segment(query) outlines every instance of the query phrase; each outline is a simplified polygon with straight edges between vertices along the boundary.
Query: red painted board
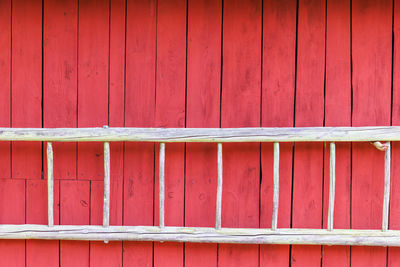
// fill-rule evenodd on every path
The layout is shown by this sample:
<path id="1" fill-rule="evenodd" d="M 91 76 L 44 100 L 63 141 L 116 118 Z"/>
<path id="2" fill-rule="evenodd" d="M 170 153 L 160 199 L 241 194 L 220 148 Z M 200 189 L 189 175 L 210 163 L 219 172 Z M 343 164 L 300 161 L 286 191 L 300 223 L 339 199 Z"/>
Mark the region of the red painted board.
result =
<path id="1" fill-rule="evenodd" d="M 392 125 L 396 126 L 400 126 L 400 105 L 399 101 L 400 93 L 399 67 L 400 61 L 400 0 L 394 0 L 394 25 L 393 31 L 394 35 L 393 46 L 393 78 L 393 102 Z M 391 190 L 389 228 L 395 230 L 400 230 L 400 195 L 398 191 L 400 179 L 400 169 L 398 166 L 400 159 L 400 147 L 398 142 L 392 142 L 392 163 Z M 392 247 L 388 249 L 388 266 L 400 266 L 400 249 Z"/>
<path id="2" fill-rule="evenodd" d="M 78 6 L 77 1 L 68 1 L 60 2 L 44 0 L 44 39 L 43 55 L 44 59 L 43 72 L 43 119 L 44 127 L 48 128 L 61 127 L 77 127 L 77 18 Z M 76 179 L 76 143 L 59 143 L 57 142 L 53 144 L 54 154 L 54 179 Z M 47 168 L 44 168 L 46 177 L 46 173 Z M 46 154 L 44 149 L 44 159 Z"/>
<path id="3" fill-rule="evenodd" d="M 110 3 L 110 16 L 109 21 L 110 25 L 109 76 L 109 105 L 108 110 L 109 126 L 114 127 L 124 127 L 124 92 L 125 62 L 125 0 L 112 0 Z M 110 167 L 111 175 L 111 193 L 110 216 L 110 224 L 122 225 L 123 159 L 123 143 L 113 141 L 110 145 L 111 163 Z M 91 242 L 90 247 L 90 266 L 108 266 L 113 265 L 118 266 L 122 266 L 122 242 L 111 242 L 107 244 L 103 242 Z M 102 224 L 102 220 L 104 183 L 101 181 L 97 181 L 91 183 L 91 224 Z"/>
<path id="4" fill-rule="evenodd" d="M 74 180 L 60 180 L 60 224 L 65 225 L 86 225 L 90 224 L 89 214 L 90 202 L 90 181 Z M 60 266 L 76 266 L 89 267 L 89 242 L 85 241 L 60 241 Z"/>
<path id="5" fill-rule="evenodd" d="M 262 75 L 263 79 L 262 88 L 262 127 L 292 127 L 294 114 L 295 57 L 296 41 L 296 22 L 297 2 L 293 0 L 281 1 L 265 0 L 263 11 L 263 48 Z M 292 160 L 293 154 L 293 145 L 280 143 L 280 193 L 278 219 L 278 227 L 290 228 L 291 215 Z M 273 189 L 273 144 L 263 143 L 261 147 L 262 171 L 262 176 L 260 192 L 260 227 L 271 228 Z M 289 246 L 260 245 L 260 266 L 287 266 L 289 262 Z"/>
<path id="6" fill-rule="evenodd" d="M 127 5 L 126 38 L 126 78 L 125 101 L 125 127 L 154 127 L 155 107 L 156 31 L 156 1 L 128 0 Z M 126 142 L 124 149 L 124 188 L 123 225 L 153 225 L 153 201 L 154 179 L 154 143 L 138 143 Z M 124 266 L 140 266 L 149 267 L 153 266 L 153 244 L 149 242 L 140 243 L 136 242 L 123 242 L 123 252 Z"/>
<path id="7" fill-rule="evenodd" d="M 125 74 L 125 23 L 126 19 L 125 16 L 126 10 L 125 12 L 126 0 L 110 0 L 110 46 L 109 50 L 110 56 L 109 70 L 110 74 L 109 81 L 109 125 L 112 127 L 124 127 L 125 110 L 124 106 Z"/>
<path id="8" fill-rule="evenodd" d="M 222 1 L 188 1 L 188 8 L 187 79 L 187 127 L 219 127 L 220 117 L 221 49 L 222 9 Z M 215 221 L 217 176 L 217 144 L 186 144 L 186 151 L 185 211 L 185 226 L 196 226 L 215 227 Z M 217 244 L 194 244 L 186 243 L 185 248 L 185 266 L 217 266 Z"/>
<path id="9" fill-rule="evenodd" d="M 262 1 L 248 1 L 230 0 L 224 1 L 223 12 L 223 43 L 222 54 L 223 58 L 221 108 L 221 127 L 258 127 L 262 124 L 260 118 L 261 90 L 261 60 L 262 41 L 261 37 L 262 19 Z M 223 148 L 223 185 L 222 202 L 222 227 L 259 227 L 260 152 L 260 144 L 225 144 Z M 259 258 L 259 246 L 253 245 L 236 245 L 220 244 L 218 254 L 218 266 L 257 266 Z"/>
<path id="10" fill-rule="evenodd" d="M 353 71 L 353 114 L 352 121 L 354 126 L 390 125 L 391 107 L 391 78 L 392 56 L 392 1 L 367 1 L 353 0 L 352 5 L 352 49 Z M 357 229 L 382 229 L 382 211 L 384 176 L 384 154 L 367 143 L 353 144 L 352 189 L 352 206 L 351 227 Z M 386 248 L 376 247 L 353 247 L 351 253 L 351 266 L 386 266 L 387 257 Z"/>
<path id="11" fill-rule="evenodd" d="M 25 224 L 25 180 L 20 180 L 0 179 L 0 224 Z M 21 267 L 25 266 L 25 240 L 0 240 L 0 266 Z"/>
<path id="12" fill-rule="evenodd" d="M 90 242 L 90 266 L 122 266 L 122 242 L 110 242 L 106 244 L 101 241 L 97 242 Z M 91 181 L 90 200 L 90 225 L 103 225 L 103 210 L 104 188 L 104 181 Z M 115 181 L 111 181 L 110 200 L 110 225 L 122 225 L 122 183 Z"/>
<path id="13" fill-rule="evenodd" d="M 155 122 L 157 127 L 185 127 L 185 103 L 186 57 L 187 1 L 183 0 L 159 0 L 157 8 L 157 51 L 156 74 L 156 85 Z M 184 222 L 184 188 L 185 144 L 167 144 L 165 156 L 165 224 L 169 226 L 183 226 Z M 184 255 L 183 244 L 177 243 L 154 243 L 154 266 L 183 266 L 184 262 Z M 155 218 L 154 222 L 158 224 L 158 179 L 156 179 L 155 188 Z M 157 151 L 155 173 L 158 174 L 158 153 Z"/>
<path id="14" fill-rule="evenodd" d="M 37 0 L 35 1 L 20 1 L 16 0 L 12 2 L 12 78 L 12 127 L 42 127 L 42 122 L 41 115 L 42 85 L 42 2 Z M 12 178 L 40 179 L 42 174 L 42 144 L 39 142 L 26 143 L 22 142 L 12 144 Z"/>
<path id="15" fill-rule="evenodd" d="M 90 216 L 90 221 L 91 225 L 103 225 L 103 210 L 104 188 L 104 181 L 91 181 L 90 200 L 91 207 Z M 110 187 L 110 225 L 122 225 L 122 184 L 118 181 L 112 181 Z"/>
<path id="16" fill-rule="evenodd" d="M 298 9 L 298 36 L 297 59 L 297 69 L 295 119 L 295 127 L 314 126 L 323 126 L 324 116 L 324 79 L 325 57 L 325 3 L 320 1 L 300 1 Z M 299 143 L 295 145 L 294 156 L 294 163 L 292 221 L 293 228 L 321 228 L 322 220 L 323 165 L 323 144 Z M 321 260 L 321 246 L 293 246 L 292 251 L 291 260 L 292 266 L 315 266 L 320 264 Z"/>
<path id="17" fill-rule="evenodd" d="M 90 0 L 79 1 L 78 52 L 78 127 L 101 127 L 108 124 L 108 106 L 109 46 L 109 1 L 105 0 L 98 1 Z M 104 176 L 103 153 L 103 143 L 78 143 L 78 179 L 103 180 Z"/>
<path id="18" fill-rule="evenodd" d="M 47 187 L 47 180 L 26 180 L 26 224 L 48 224 Z M 59 266 L 59 241 L 35 240 L 26 240 L 26 266 Z M 54 181 L 54 224 L 59 225 L 59 181 Z"/>
<path id="19" fill-rule="evenodd" d="M 11 93 L 11 0 L 7 0 L 5 1 L 0 1 L 0 33 L 1 31 L 0 40 L 0 88 L 3 88 L 0 91 L 0 127 L 10 127 L 11 119 L 11 101 L 10 97 Z M 0 178 L 11 178 L 11 170 L 10 166 L 11 164 L 10 157 L 11 159 L 10 149 L 11 147 L 9 142 L 2 142 L 0 145 L 0 171 L 1 175 Z"/>
<path id="20" fill-rule="evenodd" d="M 325 126 L 351 126 L 351 90 L 350 23 L 350 0 L 335 1 L 331 0 L 327 2 L 326 63 L 326 76 L 325 81 L 326 85 L 325 108 Z M 345 229 L 350 228 L 351 179 L 351 145 L 347 143 L 336 143 L 336 174 L 334 216 L 334 228 Z M 346 246 L 323 246 L 323 266 L 350 266 L 350 247 Z M 327 228 L 327 223 L 329 200 L 329 159 L 330 155 L 328 142 L 325 147 L 324 176 L 324 199 L 323 214 L 324 228 Z"/>

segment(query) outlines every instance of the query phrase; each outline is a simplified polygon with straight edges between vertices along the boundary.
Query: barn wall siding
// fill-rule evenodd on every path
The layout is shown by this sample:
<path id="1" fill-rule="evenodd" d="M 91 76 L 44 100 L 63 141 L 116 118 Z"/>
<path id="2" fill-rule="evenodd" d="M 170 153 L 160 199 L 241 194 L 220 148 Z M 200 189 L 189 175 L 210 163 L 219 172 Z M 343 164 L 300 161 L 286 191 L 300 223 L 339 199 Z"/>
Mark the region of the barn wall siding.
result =
<path id="1" fill-rule="evenodd" d="M 274 127 L 399 125 L 400 0 L 311 0 L 76 0 L 66 1 L 44 0 L 0 0 L 0 127 L 87 127 L 91 126 L 162 127 Z M 1 240 L 0 245 L 0 266 L 326 266 L 397 266 L 400 261 L 399 248 L 255 245 L 196 244 L 121 242 L 26 241 Z M 217 148 L 211 144 L 174 144 L 166 147 L 166 225 L 189 226 L 210 226 L 214 225 L 217 170 L 216 162 Z M 271 143 L 224 145 L 224 187 L 222 207 L 222 225 L 228 227 L 270 227 L 272 208 L 272 170 L 273 151 Z M 328 199 L 329 153 L 324 144 L 283 144 L 281 148 L 281 188 L 278 227 L 326 228 Z M 103 184 L 103 152 L 101 144 L 55 143 L 54 151 L 55 224 L 101 224 Z M 158 225 L 158 144 L 111 143 L 111 205 L 110 224 L 115 225 Z M 380 228 L 383 189 L 383 154 L 368 144 L 337 144 L 337 177 L 334 228 Z M 0 143 L 0 223 L 46 223 L 46 161 L 42 143 Z M 399 169 L 395 163 L 400 160 L 399 145 L 392 144 L 393 177 L 389 228 L 399 229 Z"/>

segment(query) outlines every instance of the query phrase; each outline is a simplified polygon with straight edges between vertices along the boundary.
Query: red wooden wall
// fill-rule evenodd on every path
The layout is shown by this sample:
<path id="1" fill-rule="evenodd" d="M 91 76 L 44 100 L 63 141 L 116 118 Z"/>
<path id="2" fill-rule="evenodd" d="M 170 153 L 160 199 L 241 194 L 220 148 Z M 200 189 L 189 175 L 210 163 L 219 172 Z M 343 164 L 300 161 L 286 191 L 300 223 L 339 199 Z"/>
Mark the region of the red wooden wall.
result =
<path id="1" fill-rule="evenodd" d="M 123 127 L 274 127 L 400 125 L 400 0 L 103 0 L 56 1 L 52 0 L 0 0 L 0 127 L 87 127 L 108 125 Z M 310 266 L 399 266 L 400 252 L 399 248 L 255 245 L 196 244 L 121 242 L 20 241 L 0 240 L 0 266 Z M 173 144 L 166 147 L 166 225 L 191 226 L 214 226 L 217 165 L 215 144 Z M 226 227 L 270 227 L 272 208 L 272 144 L 237 144 L 224 146 L 224 187 L 222 209 L 222 225 Z M 281 188 L 278 227 L 296 227 L 317 228 L 326 227 L 328 194 L 329 154 L 325 144 L 300 144 L 281 145 Z M 337 178 L 334 228 L 380 229 L 383 192 L 383 154 L 368 144 L 337 144 Z M 158 225 L 158 145 L 135 143 L 111 143 L 111 225 Z M 55 218 L 57 224 L 101 224 L 103 184 L 102 144 L 70 144 L 56 143 L 55 148 Z M 0 144 L 0 223 L 47 223 L 45 156 L 41 143 L 7 143 Z M 400 145 L 393 144 L 393 173 L 390 228 L 400 230 Z"/>

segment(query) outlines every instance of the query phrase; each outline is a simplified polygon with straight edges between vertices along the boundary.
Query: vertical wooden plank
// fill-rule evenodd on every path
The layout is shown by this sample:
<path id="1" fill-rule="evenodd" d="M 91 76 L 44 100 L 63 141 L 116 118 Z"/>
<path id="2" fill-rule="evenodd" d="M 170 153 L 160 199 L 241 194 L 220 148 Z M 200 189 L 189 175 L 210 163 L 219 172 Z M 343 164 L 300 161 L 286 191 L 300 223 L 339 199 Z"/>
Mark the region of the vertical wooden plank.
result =
<path id="1" fill-rule="evenodd" d="M 324 78 L 325 56 L 325 3 L 320 1 L 299 1 L 298 14 L 298 37 L 297 60 L 297 68 L 295 120 L 295 126 L 299 127 L 304 126 L 323 126 L 324 116 Z M 322 225 L 322 199 L 323 177 L 323 144 L 311 144 L 299 143 L 295 145 L 294 163 L 292 221 L 292 226 L 296 228 L 320 228 Z M 316 266 L 320 264 L 321 260 L 321 246 L 293 246 L 291 260 L 292 266 Z"/>
<path id="2" fill-rule="evenodd" d="M 327 0 L 326 64 L 326 76 L 325 81 L 326 85 L 325 108 L 325 126 L 351 126 L 351 87 L 350 44 L 350 0 L 345 0 L 337 1 Z M 334 221 L 333 228 L 346 229 L 350 228 L 351 178 L 351 152 L 350 144 L 344 143 L 336 143 L 336 173 L 334 214 L 333 219 Z M 323 246 L 323 266 L 350 266 L 350 247 L 346 246 Z M 324 213 L 323 220 L 325 229 L 327 226 L 328 207 L 329 191 L 329 150 L 325 148 L 324 189 Z"/>
<path id="3" fill-rule="evenodd" d="M 11 0 L 6 0 L 4 1 L 0 1 L 0 30 L 1 34 L 0 37 L 0 88 L 3 88 L 0 91 L 0 127 L 10 127 L 11 119 L 11 108 L 10 104 L 11 84 Z M 10 143 L 8 142 L 0 143 L 0 168 L 1 178 L 11 178 L 10 157 L 11 157 L 10 150 Z"/>
<path id="4" fill-rule="evenodd" d="M 12 1 L 12 74 L 11 78 L 12 86 L 11 104 L 12 108 L 11 115 L 12 120 L 11 127 L 42 127 L 42 121 L 41 105 L 42 97 L 42 1 Z M 33 143 L 20 143 L 12 144 L 12 166 L 11 173 L 13 178 L 40 179 L 42 175 L 42 146 L 40 142 Z M 14 181 L 10 184 L 2 183 L 2 197 L 6 197 L 3 201 L 2 214 L 8 217 L 6 220 L 15 220 L 15 223 L 25 223 L 25 181 Z M 25 241 L 20 240 L 18 241 L 2 241 L 0 246 L 1 256 L 1 260 L 0 265 L 9 266 L 25 266 Z M 9 201 L 13 201 L 11 206 Z M 18 217 L 13 218 L 13 214 Z"/>
<path id="5" fill-rule="evenodd" d="M 156 90 L 155 121 L 157 127 L 185 127 L 185 92 L 186 70 L 186 24 L 187 2 L 184 0 L 159 0 L 157 10 L 157 35 Z M 168 144 L 166 148 L 165 185 L 165 226 L 182 226 L 184 223 L 184 187 L 185 175 L 184 171 L 185 161 L 185 144 Z M 183 266 L 183 244 L 175 243 L 154 243 L 154 266 Z M 158 223 L 158 182 L 156 182 L 155 213 L 155 222 Z M 158 160 L 158 152 L 156 152 L 156 165 Z M 156 167 L 156 173 L 158 173 L 158 167 Z M 164 260 L 168 257 L 168 261 Z"/>
<path id="6" fill-rule="evenodd" d="M 101 181 L 91 181 L 91 191 L 90 198 L 91 206 L 90 221 L 91 225 L 103 225 L 102 217 L 103 219 L 103 201 L 104 183 Z M 122 193 L 122 186 L 117 182 L 113 181 L 111 184 L 111 188 L 110 193 L 111 193 L 110 212 L 110 225 L 122 225 L 122 200 L 120 196 Z"/>
<path id="7" fill-rule="evenodd" d="M 30 2 L 15 0 L 12 3 L 12 127 L 42 127 L 41 109 L 42 93 L 42 29 L 42 1 L 38 0 Z M 12 143 L 12 178 L 40 179 L 42 174 L 42 146 L 40 142 L 22 143 Z"/>
<path id="8" fill-rule="evenodd" d="M 263 71 L 262 76 L 263 80 L 262 89 L 262 127 L 292 127 L 293 123 L 295 87 L 295 65 L 297 1 L 293 0 L 280 1 L 270 0 L 264 0 L 263 13 Z M 280 143 L 280 148 L 279 197 L 278 228 L 282 227 L 289 228 L 291 217 L 292 162 L 293 152 L 293 144 Z M 260 227 L 271 227 L 273 191 L 273 144 L 263 143 L 261 149 L 262 178 L 260 196 Z M 289 266 L 289 246 L 281 245 L 260 245 L 260 266 Z"/>
<path id="9" fill-rule="evenodd" d="M 90 222 L 89 218 L 90 196 L 90 181 L 66 180 L 60 180 L 60 224 L 67 225 L 88 225 Z M 85 241 L 60 241 L 60 266 L 75 266 L 89 267 L 89 242 Z"/>
<path id="10" fill-rule="evenodd" d="M 88 127 L 108 125 L 109 68 L 109 0 L 103 0 L 97 1 L 91 0 L 79 1 L 78 52 L 78 127 Z M 102 143 L 78 143 L 78 162 L 77 173 L 78 179 L 89 179 L 104 180 L 103 149 Z M 79 249 L 73 247 L 69 244 L 65 244 L 64 249 L 62 242 L 61 259 L 69 260 L 72 265 L 76 260 L 83 266 L 89 266 L 89 242 L 82 242 Z M 82 187 L 86 190 L 86 182 L 76 185 Z M 63 248 L 67 257 L 63 257 Z M 86 192 L 79 197 L 86 197 Z M 86 253 L 87 255 L 78 256 L 80 254 Z M 80 204 L 73 201 L 74 205 Z M 86 205 L 90 206 L 89 201 Z M 61 191 L 63 194 L 63 187 Z"/>
<path id="11" fill-rule="evenodd" d="M 90 266 L 122 266 L 122 242 L 114 242 L 104 243 L 102 240 L 97 242 L 90 242 Z M 103 203 L 104 181 L 91 181 L 90 200 L 90 221 L 91 225 L 103 225 Z M 122 186 L 116 181 L 111 182 L 110 222 L 110 225 L 122 225 Z"/>
<path id="12" fill-rule="evenodd" d="M 220 115 L 221 41 L 222 11 L 222 1 L 201 1 L 193 0 L 188 2 L 187 71 L 187 127 L 219 127 Z M 217 144 L 186 144 L 186 151 L 185 211 L 185 226 L 196 226 L 215 227 L 215 222 L 217 175 Z M 185 266 L 217 266 L 217 244 L 192 244 L 186 243 L 185 248 Z"/>
<path id="13" fill-rule="evenodd" d="M 261 123 L 260 118 L 261 88 L 261 47 L 262 5 L 261 1 L 246 1 L 230 0 L 224 1 L 223 12 L 223 56 L 221 114 L 221 127 L 259 127 Z M 222 227 L 259 227 L 259 195 L 260 173 L 260 144 L 226 144 L 224 148 L 223 158 L 224 186 L 222 201 Z M 257 266 L 259 258 L 259 250 L 257 245 L 236 245 L 220 244 L 218 255 L 218 266 Z"/>
<path id="14" fill-rule="evenodd" d="M 45 0 L 43 14 L 43 62 L 43 127 L 77 127 L 77 8 L 77 1 L 61 2 L 49 1 Z M 31 266 L 59 266 L 59 241 L 27 241 L 26 248 L 27 263 Z M 76 144 L 58 143 L 53 143 L 54 155 L 54 179 L 76 178 Z M 46 224 L 42 217 L 47 215 L 47 209 L 43 209 L 42 204 L 47 202 L 47 188 L 43 187 L 45 181 L 27 182 L 27 223 L 41 223 Z M 58 203 L 58 183 L 54 185 L 54 204 Z M 58 205 L 54 218 L 58 224 Z M 46 159 L 45 148 L 42 157 Z M 45 173 L 47 176 L 47 167 L 44 167 Z"/>
<path id="15" fill-rule="evenodd" d="M 393 45 L 393 71 L 392 75 L 393 83 L 393 96 L 392 125 L 396 126 L 400 126 L 400 81 L 399 77 L 400 73 L 399 71 L 400 63 L 400 0 L 394 0 L 394 17 L 393 32 L 394 36 Z M 400 160 L 400 146 L 398 142 L 392 142 L 392 186 L 390 203 L 389 228 L 395 230 L 400 230 L 400 194 L 396 189 L 400 187 L 400 166 L 399 168 Z M 397 266 L 400 264 L 400 248 L 396 247 L 392 247 L 388 249 L 388 267 Z"/>
<path id="16" fill-rule="evenodd" d="M 109 60 L 109 0 L 84 0 L 79 2 L 78 57 L 78 127 L 90 127 L 108 125 L 108 92 Z M 103 180 L 104 171 L 102 155 L 103 155 L 103 145 L 99 143 L 78 143 L 78 179 L 88 179 Z"/>
<path id="17" fill-rule="evenodd" d="M 124 127 L 124 104 L 125 72 L 125 6 L 126 4 L 124 0 L 110 0 L 110 18 L 109 23 L 110 27 L 109 70 L 109 108 L 108 113 L 109 121 L 109 125 L 113 127 Z M 123 162 L 123 143 L 110 142 L 111 166 L 111 191 L 110 214 L 110 225 L 122 225 Z M 107 244 L 103 242 L 91 242 L 90 249 L 90 266 L 108 266 L 113 265 L 122 266 L 122 242 L 111 242 Z M 91 224 L 98 224 L 98 212 L 102 213 L 102 202 L 103 182 L 97 181 L 91 183 Z"/>
<path id="18" fill-rule="evenodd" d="M 353 69 L 353 126 L 390 125 L 391 107 L 392 23 L 392 1 L 368 1 L 352 0 L 352 47 Z M 370 145 L 371 144 L 353 144 L 352 189 L 352 211 L 351 222 L 352 228 L 361 229 L 381 229 L 384 180 L 384 154 Z M 352 247 L 351 266 L 386 266 L 386 248 L 368 247 Z"/>
<path id="19" fill-rule="evenodd" d="M 46 180 L 26 180 L 26 224 L 47 224 L 47 184 Z M 26 266 L 59 266 L 59 241 L 30 240 L 26 240 Z M 59 181 L 54 181 L 54 224 L 59 225 Z"/>
<path id="20" fill-rule="evenodd" d="M 154 127 L 155 105 L 155 73 L 156 51 L 156 1 L 129 0 L 127 4 L 126 33 L 126 64 L 125 127 Z M 153 225 L 153 211 L 154 167 L 154 143 L 138 143 L 126 142 L 124 158 L 124 196 L 123 225 Z M 123 250 L 124 266 L 140 266 L 149 267 L 153 266 L 153 244 L 149 242 L 123 242 Z"/>
<path id="21" fill-rule="evenodd" d="M 0 179 L 0 224 L 25 224 L 25 180 L 18 180 Z M 25 266 L 25 240 L 0 240 L 0 266 L 21 267 Z"/>
<path id="22" fill-rule="evenodd" d="M 44 127 L 52 128 L 55 127 L 77 127 L 77 15 L 77 1 L 66 1 L 62 2 L 45 0 L 44 5 L 44 42 L 43 55 L 44 59 L 43 78 L 43 121 Z M 76 179 L 76 144 L 55 142 L 53 145 L 55 157 L 54 158 L 54 175 L 55 179 Z"/>

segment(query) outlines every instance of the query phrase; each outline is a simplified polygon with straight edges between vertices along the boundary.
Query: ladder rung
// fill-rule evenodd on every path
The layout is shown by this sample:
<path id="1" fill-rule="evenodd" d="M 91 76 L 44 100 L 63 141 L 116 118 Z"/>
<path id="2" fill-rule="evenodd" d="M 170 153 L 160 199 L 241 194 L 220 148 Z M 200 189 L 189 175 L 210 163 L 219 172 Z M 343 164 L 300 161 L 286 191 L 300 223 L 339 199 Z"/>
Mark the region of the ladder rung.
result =
<path id="1" fill-rule="evenodd" d="M 274 145 L 274 160 L 273 165 L 274 163 L 273 170 L 273 201 L 272 222 L 272 230 L 276 230 L 277 228 L 278 215 L 279 203 L 279 162 L 280 152 L 279 143 L 275 142 Z"/>
<path id="2" fill-rule="evenodd" d="M 103 226 L 108 228 L 109 224 L 110 204 L 110 146 L 109 142 L 104 142 L 104 192 L 103 213 Z"/>
<path id="3" fill-rule="evenodd" d="M 388 230 L 389 218 L 389 207 L 390 195 L 391 173 L 391 146 L 389 142 L 387 145 L 387 149 L 385 152 L 385 161 L 384 166 L 385 164 L 385 169 L 384 176 L 385 174 L 384 189 L 383 212 L 382 223 L 382 228 L 383 232 Z"/>
<path id="4" fill-rule="evenodd" d="M 329 194 L 329 200 L 328 215 L 327 228 L 329 231 L 333 230 L 334 207 L 335 201 L 335 184 L 336 154 L 335 143 L 331 141 L 330 146 L 330 173 Z"/>
<path id="5" fill-rule="evenodd" d="M 165 203 L 164 205 L 165 199 L 165 143 L 160 143 L 159 160 L 159 225 L 162 229 L 165 225 L 164 219 L 165 213 Z"/>
<path id="6" fill-rule="evenodd" d="M 54 190 L 53 179 L 54 181 L 53 172 L 53 149 L 52 144 L 51 142 L 47 142 L 47 170 L 48 182 L 47 180 L 48 186 L 48 226 L 54 226 L 53 204 L 54 198 Z"/>
<path id="7" fill-rule="evenodd" d="M 221 217 L 222 207 L 221 209 L 222 203 L 222 196 L 223 176 L 223 168 L 222 149 L 222 143 L 218 143 L 218 156 L 217 154 L 218 168 L 217 187 L 216 206 L 216 229 L 221 229 Z"/>

